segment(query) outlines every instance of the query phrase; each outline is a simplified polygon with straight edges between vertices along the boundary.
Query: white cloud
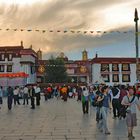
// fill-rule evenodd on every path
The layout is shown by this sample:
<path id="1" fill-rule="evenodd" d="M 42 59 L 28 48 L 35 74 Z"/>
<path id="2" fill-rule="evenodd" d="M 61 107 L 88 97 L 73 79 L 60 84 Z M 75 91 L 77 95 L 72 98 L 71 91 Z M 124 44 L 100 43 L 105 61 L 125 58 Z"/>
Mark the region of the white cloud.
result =
<path id="1" fill-rule="evenodd" d="M 85 0 L 54 0 L 40 1 L 32 3 L 28 1 L 23 1 L 26 2 L 19 5 L 20 1 L 16 1 L 15 6 L 11 1 L 12 5 L 6 4 L 0 6 L 0 27 L 5 29 L 6 28 L 30 29 L 63 30 L 71 30 L 69 29 L 78 30 L 125 30 L 130 30 L 134 25 L 133 19 L 135 7 L 140 5 L 140 1 L 118 0 Z M 124 34 L 105 34 L 102 36 L 77 34 L 63 33 L 48 33 L 32 32 L 22 31 L 24 32 L 16 31 L 18 32 L 10 31 L 0 31 L 0 45 L 14 45 L 18 44 L 22 39 L 24 42 L 26 47 L 30 46 L 31 43 L 36 50 L 40 48 L 47 54 L 56 53 L 62 51 L 68 52 L 72 50 L 76 52 L 79 50 L 81 51 L 84 48 L 88 48 L 104 46 L 110 45 L 119 42 L 124 42 Z M 126 41 L 129 41 L 133 38 L 128 33 Z M 140 6 L 138 8 L 139 11 Z"/>

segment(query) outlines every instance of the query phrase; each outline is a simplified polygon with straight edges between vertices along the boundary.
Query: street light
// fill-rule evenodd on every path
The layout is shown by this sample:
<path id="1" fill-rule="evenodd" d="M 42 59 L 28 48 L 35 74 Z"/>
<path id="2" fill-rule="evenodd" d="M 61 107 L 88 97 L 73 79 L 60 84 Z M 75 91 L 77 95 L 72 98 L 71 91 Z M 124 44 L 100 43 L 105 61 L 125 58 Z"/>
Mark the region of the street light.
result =
<path id="1" fill-rule="evenodd" d="M 138 41 L 138 19 L 139 21 L 137 9 L 135 8 L 134 20 L 135 24 L 135 39 L 136 53 L 136 73 L 137 83 L 139 80 L 139 75 L 138 71 L 139 59 L 139 54 Z"/>

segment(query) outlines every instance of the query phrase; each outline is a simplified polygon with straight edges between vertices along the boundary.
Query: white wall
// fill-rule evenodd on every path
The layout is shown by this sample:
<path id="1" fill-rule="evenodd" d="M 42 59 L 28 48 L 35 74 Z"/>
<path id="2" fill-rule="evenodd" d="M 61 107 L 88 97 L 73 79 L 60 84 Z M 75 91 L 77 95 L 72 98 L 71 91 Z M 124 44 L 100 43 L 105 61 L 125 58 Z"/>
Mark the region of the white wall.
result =
<path id="1" fill-rule="evenodd" d="M 131 79 L 131 83 L 129 84 L 134 85 L 136 82 L 136 78 L 137 80 L 136 75 L 136 64 L 132 64 L 130 65 L 131 73 L 130 77 Z"/>
<path id="2" fill-rule="evenodd" d="M 23 62 L 29 62 L 29 61 L 33 63 L 35 63 L 35 58 L 31 55 L 21 55 L 21 57 L 20 61 Z"/>
<path id="3" fill-rule="evenodd" d="M 12 71 L 13 73 L 20 72 L 20 68 L 21 66 L 20 62 L 20 58 L 13 58 L 12 63 L 13 61 L 13 66 Z"/>
<path id="4" fill-rule="evenodd" d="M 36 81 L 36 73 L 31 74 L 31 65 L 29 64 L 22 64 L 21 66 L 21 70 L 19 71 L 24 72 L 27 74 L 29 74 L 29 77 L 27 77 L 27 84 L 31 83 L 35 83 Z"/>
<path id="5" fill-rule="evenodd" d="M 92 64 L 92 82 L 95 83 L 95 82 L 100 80 L 100 64 Z"/>

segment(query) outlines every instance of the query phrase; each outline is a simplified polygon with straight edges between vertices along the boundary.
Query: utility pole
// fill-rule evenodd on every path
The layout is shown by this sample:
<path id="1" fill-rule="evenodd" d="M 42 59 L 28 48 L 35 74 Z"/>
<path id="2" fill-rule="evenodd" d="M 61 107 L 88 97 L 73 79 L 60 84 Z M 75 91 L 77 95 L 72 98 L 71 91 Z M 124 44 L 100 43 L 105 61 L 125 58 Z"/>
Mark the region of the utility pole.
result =
<path id="1" fill-rule="evenodd" d="M 139 80 L 139 74 L 138 70 L 139 60 L 139 53 L 138 40 L 138 19 L 139 21 L 137 9 L 135 8 L 134 20 L 135 24 L 135 39 L 136 53 L 136 73 L 137 83 Z"/>

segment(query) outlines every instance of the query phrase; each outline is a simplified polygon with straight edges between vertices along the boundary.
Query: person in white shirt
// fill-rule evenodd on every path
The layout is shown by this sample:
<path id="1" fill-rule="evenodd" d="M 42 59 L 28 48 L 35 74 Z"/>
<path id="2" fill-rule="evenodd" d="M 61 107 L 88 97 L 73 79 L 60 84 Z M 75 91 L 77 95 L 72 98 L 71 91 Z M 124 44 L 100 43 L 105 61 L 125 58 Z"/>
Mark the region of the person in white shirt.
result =
<path id="1" fill-rule="evenodd" d="M 17 102 L 18 105 L 20 105 L 19 98 L 19 88 L 17 87 L 16 86 L 13 92 L 14 94 L 14 104 L 15 106 Z"/>
<path id="2" fill-rule="evenodd" d="M 87 113 L 88 115 L 89 107 L 89 92 L 87 88 L 88 87 L 83 87 L 82 98 L 82 104 L 83 114 Z"/>
<path id="3" fill-rule="evenodd" d="M 38 84 L 36 88 L 35 86 L 35 91 L 36 101 L 36 105 L 39 106 L 40 106 L 40 98 L 41 100 L 40 94 L 41 90 Z"/>
<path id="4" fill-rule="evenodd" d="M 29 90 L 27 86 L 25 86 L 23 90 L 23 101 L 24 99 L 23 105 L 25 105 L 25 100 L 28 106 L 28 101 L 29 93 L 28 89 Z"/>

